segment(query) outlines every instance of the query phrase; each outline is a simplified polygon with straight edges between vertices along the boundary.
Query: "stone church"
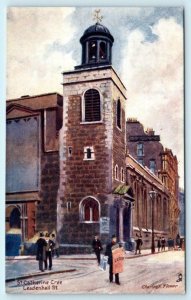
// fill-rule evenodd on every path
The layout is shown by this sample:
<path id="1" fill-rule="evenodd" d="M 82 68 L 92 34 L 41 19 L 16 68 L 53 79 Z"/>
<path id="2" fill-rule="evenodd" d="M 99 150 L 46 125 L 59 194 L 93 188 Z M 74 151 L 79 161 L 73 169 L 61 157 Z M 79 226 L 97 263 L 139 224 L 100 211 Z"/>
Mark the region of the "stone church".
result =
<path id="1" fill-rule="evenodd" d="M 114 38 L 108 29 L 100 23 L 96 23 L 85 30 L 80 40 L 82 51 L 81 65 L 76 66 L 74 70 L 63 72 L 63 96 L 56 94 L 41 95 L 34 97 L 27 96 L 7 102 L 7 111 L 8 127 L 12 124 L 15 136 L 19 133 L 20 119 L 27 130 L 22 131 L 27 135 L 25 147 L 32 137 L 33 142 L 30 147 L 30 158 L 14 161 L 22 153 L 28 153 L 21 151 L 22 147 L 12 135 L 8 134 L 8 155 L 13 159 L 7 164 L 9 173 L 7 175 L 7 212 L 6 216 L 7 228 L 9 229 L 12 210 L 8 207 L 17 205 L 18 211 L 22 204 L 33 203 L 33 217 L 30 216 L 30 207 L 26 208 L 25 216 L 17 214 L 17 219 L 28 221 L 34 228 L 33 234 L 41 230 L 56 231 L 62 253 L 86 253 L 91 251 L 91 242 L 95 233 L 99 234 L 104 245 L 112 234 L 116 234 L 120 242 L 130 251 L 133 247 L 134 237 L 138 234 L 142 234 L 145 247 L 150 247 L 151 239 L 151 202 L 148 191 L 155 190 L 160 200 L 154 199 L 155 210 L 155 235 L 163 235 L 168 236 L 169 192 L 158 176 L 143 166 L 128 152 L 127 143 L 126 124 L 127 92 L 125 87 L 112 65 L 112 49 Z M 12 176 L 12 171 L 23 176 L 22 170 L 29 163 L 31 174 L 21 180 Z M 31 237 L 22 234 L 23 243 Z M 19 151 L 13 150 L 14 143 L 19 147 Z M 23 232 L 22 224 L 18 222 L 17 226 Z"/>

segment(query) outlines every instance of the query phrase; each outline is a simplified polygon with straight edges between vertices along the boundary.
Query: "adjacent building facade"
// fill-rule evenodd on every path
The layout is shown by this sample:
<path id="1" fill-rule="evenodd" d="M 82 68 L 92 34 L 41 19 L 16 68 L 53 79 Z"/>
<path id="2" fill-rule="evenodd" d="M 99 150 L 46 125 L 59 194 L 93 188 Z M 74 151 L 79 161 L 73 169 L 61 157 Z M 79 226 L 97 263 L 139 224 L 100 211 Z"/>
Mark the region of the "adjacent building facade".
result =
<path id="1" fill-rule="evenodd" d="M 178 191 L 179 187 L 178 164 L 176 156 L 174 156 L 171 150 L 164 148 L 160 141 L 160 136 L 155 134 L 153 129 L 147 129 L 145 132 L 143 125 L 136 119 L 127 119 L 127 148 L 129 153 L 142 165 L 146 167 L 154 174 L 159 177 L 165 187 L 169 192 L 169 234 L 171 238 L 175 238 L 178 232 L 178 223 L 180 210 L 179 207 L 179 198 Z"/>
<path id="2" fill-rule="evenodd" d="M 132 214 L 132 237 L 136 238 L 137 235 L 141 235 L 143 240 L 143 247 L 148 249 L 151 245 L 152 223 L 152 216 L 153 218 L 153 224 L 155 240 L 159 237 L 163 236 L 168 239 L 169 235 L 169 227 L 170 205 L 170 195 L 168 189 L 164 185 L 161 180 L 146 167 L 136 161 L 129 153 L 126 158 L 126 172 L 127 180 L 126 184 L 132 188 L 134 196 L 134 200 Z M 150 192 L 154 190 L 156 192 L 156 196 L 153 198 L 150 197 Z M 152 205 L 154 209 L 152 211 Z"/>
<path id="3" fill-rule="evenodd" d="M 7 142 L 6 153 L 7 157 L 6 162 L 6 232 L 9 234 L 16 232 L 20 234 L 23 242 L 33 237 L 36 232 L 40 230 L 56 230 L 57 214 L 57 195 L 59 183 L 59 151 L 58 132 L 62 125 L 62 96 L 53 92 L 52 94 L 47 94 L 35 96 L 25 96 L 20 98 L 7 101 L 7 130 L 6 134 Z"/>
<path id="4" fill-rule="evenodd" d="M 179 233 L 181 237 L 185 237 L 185 198 L 184 191 L 183 189 L 179 189 L 179 205 L 180 209 L 179 222 Z"/>

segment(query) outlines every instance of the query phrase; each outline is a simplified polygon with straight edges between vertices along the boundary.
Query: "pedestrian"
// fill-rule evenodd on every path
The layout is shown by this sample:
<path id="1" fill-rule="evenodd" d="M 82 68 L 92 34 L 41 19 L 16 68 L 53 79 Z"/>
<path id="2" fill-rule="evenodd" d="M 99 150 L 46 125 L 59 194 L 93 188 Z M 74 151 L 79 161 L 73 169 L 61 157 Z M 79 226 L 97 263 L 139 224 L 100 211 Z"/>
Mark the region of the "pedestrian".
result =
<path id="1" fill-rule="evenodd" d="M 161 238 L 160 236 L 157 242 L 158 252 L 160 252 L 161 248 Z"/>
<path id="2" fill-rule="evenodd" d="M 54 247 L 54 243 L 50 238 L 50 234 L 48 233 L 46 233 L 45 238 L 47 244 L 46 249 L 46 256 L 45 265 L 45 269 L 49 268 L 50 271 L 52 268 L 52 251 Z"/>
<path id="3" fill-rule="evenodd" d="M 45 262 L 46 258 L 46 250 L 47 242 L 45 240 L 43 231 L 42 233 L 41 231 L 40 236 L 36 243 L 37 247 L 37 251 L 36 260 L 40 261 L 39 262 L 39 270 L 43 272 L 44 272 L 43 266 L 43 262 Z"/>
<path id="4" fill-rule="evenodd" d="M 178 233 L 176 237 L 176 247 L 178 251 L 180 249 L 180 245 L 181 241 L 179 233 Z"/>
<path id="5" fill-rule="evenodd" d="M 141 234 L 140 237 L 139 235 L 136 241 L 136 248 L 135 253 L 136 255 L 138 251 L 140 255 L 141 253 L 141 248 L 143 244 L 142 238 Z"/>
<path id="6" fill-rule="evenodd" d="M 92 246 L 93 250 L 95 253 L 97 258 L 98 264 L 99 266 L 100 264 L 100 255 L 102 250 L 103 250 L 101 242 L 99 238 L 98 234 L 95 234 L 94 238 L 92 242 Z"/>
<path id="7" fill-rule="evenodd" d="M 52 233 L 51 238 L 55 246 L 53 248 L 52 252 L 52 256 L 53 258 L 56 254 L 57 259 L 59 256 L 59 244 L 57 239 L 56 238 L 55 234 L 53 234 Z"/>
<path id="8" fill-rule="evenodd" d="M 164 235 L 161 240 L 161 251 L 165 251 L 166 241 L 164 237 Z"/>
<path id="9" fill-rule="evenodd" d="M 119 247 L 119 243 L 118 245 L 116 237 L 115 235 L 112 235 L 112 239 L 110 243 L 106 246 L 106 249 L 105 256 L 108 256 L 108 264 L 110 265 L 109 270 L 109 279 L 110 283 L 113 282 L 113 265 L 112 248 L 117 248 Z M 116 273 L 115 276 L 115 283 L 119 285 L 120 285 L 119 278 L 119 273 Z"/>

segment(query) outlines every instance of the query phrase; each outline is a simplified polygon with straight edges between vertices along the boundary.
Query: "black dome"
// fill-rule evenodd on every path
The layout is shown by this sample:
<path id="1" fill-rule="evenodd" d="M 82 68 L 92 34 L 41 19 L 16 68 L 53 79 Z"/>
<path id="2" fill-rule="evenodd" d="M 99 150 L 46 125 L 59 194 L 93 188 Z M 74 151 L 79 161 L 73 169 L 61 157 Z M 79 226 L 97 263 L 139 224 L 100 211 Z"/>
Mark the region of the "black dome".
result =
<path id="1" fill-rule="evenodd" d="M 87 38 L 92 35 L 97 35 L 101 36 L 100 35 L 108 37 L 113 43 L 114 41 L 114 39 L 107 27 L 106 27 L 103 25 L 99 23 L 97 23 L 89 27 L 85 30 L 83 35 L 80 40 L 81 43 Z"/>

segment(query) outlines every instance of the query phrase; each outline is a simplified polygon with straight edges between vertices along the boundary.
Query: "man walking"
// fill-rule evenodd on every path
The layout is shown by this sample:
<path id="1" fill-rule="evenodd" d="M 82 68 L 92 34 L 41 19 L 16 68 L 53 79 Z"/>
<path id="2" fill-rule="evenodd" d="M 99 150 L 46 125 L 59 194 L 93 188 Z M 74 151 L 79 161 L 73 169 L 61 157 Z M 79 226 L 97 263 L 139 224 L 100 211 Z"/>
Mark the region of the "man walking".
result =
<path id="1" fill-rule="evenodd" d="M 36 258 L 39 262 L 39 271 L 40 269 L 43 273 L 44 271 L 43 266 L 43 262 L 45 262 L 46 258 L 46 248 L 47 244 L 44 237 L 44 233 L 42 231 L 40 234 L 40 238 L 38 239 L 36 243 L 37 247 L 37 253 Z"/>
<path id="2" fill-rule="evenodd" d="M 164 237 L 162 237 L 161 242 L 161 251 L 165 251 L 166 241 Z"/>
<path id="3" fill-rule="evenodd" d="M 100 254 L 103 249 L 102 246 L 100 239 L 99 241 L 99 236 L 96 234 L 94 237 L 93 241 L 92 242 L 92 247 L 96 255 L 98 263 L 99 266 L 100 264 Z"/>
<path id="4" fill-rule="evenodd" d="M 140 255 L 141 253 L 141 246 L 143 245 L 142 236 L 141 235 L 137 238 L 136 243 L 136 248 L 135 253 L 136 255 L 138 251 Z"/>
<path id="5" fill-rule="evenodd" d="M 112 235 L 112 239 L 110 243 L 107 245 L 106 249 L 105 256 L 108 256 L 108 264 L 110 265 L 109 270 L 109 279 L 110 283 L 113 282 L 113 262 L 112 249 L 115 249 L 119 247 L 119 243 L 118 245 L 116 237 L 115 235 Z M 115 283 L 119 285 L 120 285 L 119 278 L 119 273 L 116 273 L 115 276 Z"/>
<path id="6" fill-rule="evenodd" d="M 55 246 L 53 248 L 52 252 L 52 256 L 53 258 L 55 254 L 58 259 L 59 255 L 59 244 L 54 233 L 53 235 L 52 233 L 51 237 L 53 242 Z"/>
<path id="7" fill-rule="evenodd" d="M 157 242 L 158 252 L 160 252 L 161 248 L 161 238 L 160 236 Z"/>
<path id="8" fill-rule="evenodd" d="M 45 239 L 47 244 L 46 249 L 46 257 L 45 264 L 45 268 L 46 270 L 49 264 L 49 270 L 53 269 L 52 268 L 52 251 L 54 247 L 54 243 L 50 238 L 50 234 L 48 233 L 46 233 Z M 48 260 L 48 264 L 47 262 Z"/>

